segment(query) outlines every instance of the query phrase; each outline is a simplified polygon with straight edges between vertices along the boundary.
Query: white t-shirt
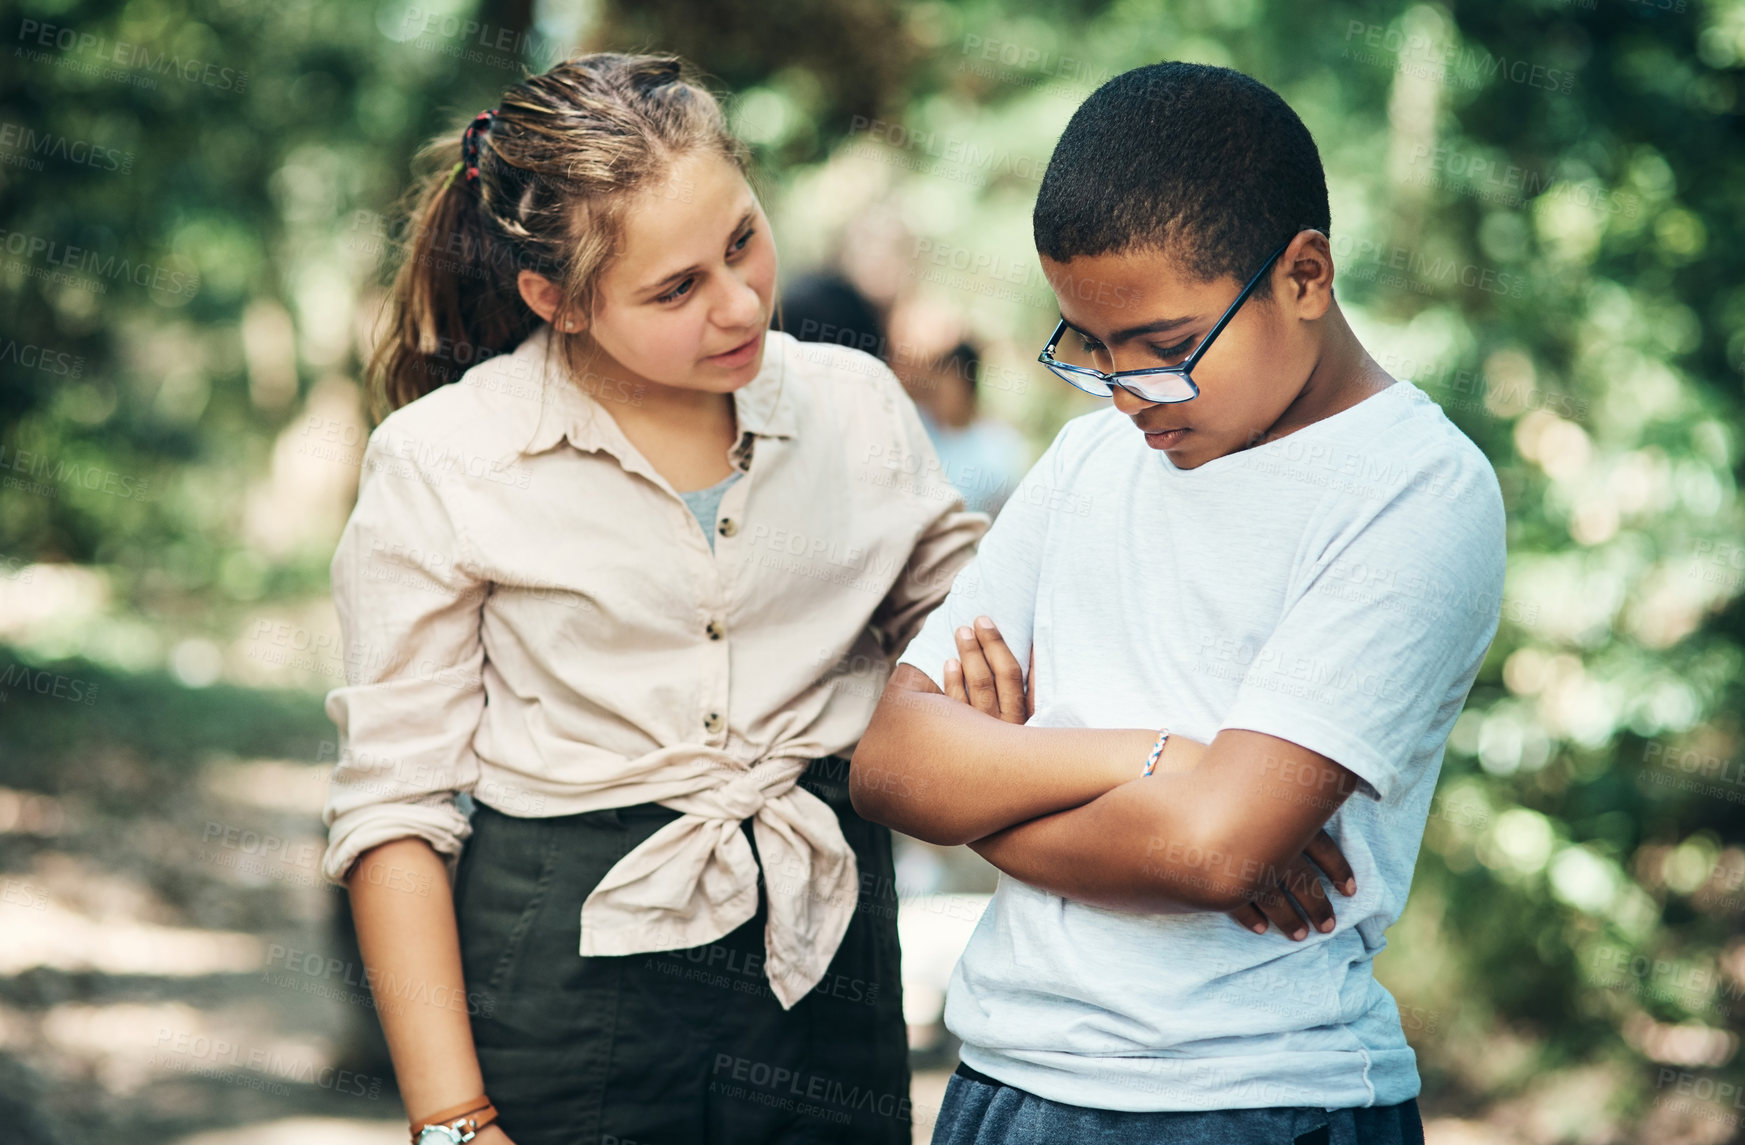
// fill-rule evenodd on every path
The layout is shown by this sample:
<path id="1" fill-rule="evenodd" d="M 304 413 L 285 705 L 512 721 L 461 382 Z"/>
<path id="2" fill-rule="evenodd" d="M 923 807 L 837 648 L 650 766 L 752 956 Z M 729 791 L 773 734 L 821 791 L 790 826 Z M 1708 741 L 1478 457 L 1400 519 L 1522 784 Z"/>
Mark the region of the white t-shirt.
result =
<path id="1" fill-rule="evenodd" d="M 1405 903 L 1446 740 L 1497 628 L 1504 573 L 1504 509 L 1491 464 L 1417 386 L 1402 381 L 1294 434 L 1184 470 L 1147 445 L 1132 422 L 1113 407 L 1069 421 L 1018 487 L 949 594 L 901 657 L 941 683 L 954 628 L 989 614 L 1021 664 L 1035 645 L 1040 726 L 1163 727 L 1209 742 L 1223 728 L 1255 729 L 1323 753 L 1364 780 L 1327 826 L 1353 867 L 1359 891 L 1351 900 L 1335 894 L 1336 931 L 1294 943 L 1275 929 L 1258 936 L 1220 913 L 1161 915 L 1119 912 L 1061 898 L 1003 875 L 951 980 L 944 1019 L 972 1068 L 1054 1101 L 1114 1110 L 1195 1110 L 1286 1105 L 1337 1108 L 1395 1104 L 1418 1094 L 1419 1076 L 1392 997 L 1373 979 L 1371 962 Z"/>

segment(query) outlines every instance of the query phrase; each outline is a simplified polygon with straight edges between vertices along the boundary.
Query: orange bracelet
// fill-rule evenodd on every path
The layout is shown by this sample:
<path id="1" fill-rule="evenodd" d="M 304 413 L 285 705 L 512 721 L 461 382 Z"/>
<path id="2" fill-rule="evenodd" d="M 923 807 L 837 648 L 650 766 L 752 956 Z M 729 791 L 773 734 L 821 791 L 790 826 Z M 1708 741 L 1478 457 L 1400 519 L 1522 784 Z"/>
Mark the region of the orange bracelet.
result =
<path id="1" fill-rule="evenodd" d="M 467 1137 L 474 1135 L 480 1130 L 496 1121 L 498 1113 L 486 1095 L 481 1096 L 413 1121 L 410 1128 L 412 1145 L 418 1145 L 419 1136 L 424 1129 L 433 1126 L 445 1126 L 459 1130 L 463 1121 L 467 1126 Z"/>

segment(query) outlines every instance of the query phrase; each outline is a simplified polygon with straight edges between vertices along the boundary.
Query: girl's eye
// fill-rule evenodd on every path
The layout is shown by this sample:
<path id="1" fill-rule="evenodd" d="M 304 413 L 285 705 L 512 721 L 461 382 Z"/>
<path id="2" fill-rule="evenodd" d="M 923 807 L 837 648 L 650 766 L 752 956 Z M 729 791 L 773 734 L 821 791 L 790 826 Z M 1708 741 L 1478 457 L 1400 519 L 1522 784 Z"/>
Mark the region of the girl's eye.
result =
<path id="1" fill-rule="evenodd" d="M 668 303 L 678 300 L 691 292 L 696 280 L 688 277 L 680 283 L 671 291 L 656 298 L 658 303 Z M 755 234 L 755 227 L 746 231 L 731 244 L 727 252 L 730 256 L 742 252 Z"/>
<path id="2" fill-rule="evenodd" d="M 1080 337 L 1081 348 L 1087 354 L 1094 354 L 1102 352 L 1104 348 L 1101 343 L 1089 338 Z"/>

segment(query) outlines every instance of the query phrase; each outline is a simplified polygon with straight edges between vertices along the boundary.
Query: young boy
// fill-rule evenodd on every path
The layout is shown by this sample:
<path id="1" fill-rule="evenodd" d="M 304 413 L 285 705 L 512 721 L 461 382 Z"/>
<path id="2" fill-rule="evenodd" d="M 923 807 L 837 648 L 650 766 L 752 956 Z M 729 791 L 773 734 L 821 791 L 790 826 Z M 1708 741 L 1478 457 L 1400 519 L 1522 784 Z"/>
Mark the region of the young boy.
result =
<path id="1" fill-rule="evenodd" d="M 1052 156 L 1034 211 L 1034 237 L 1063 319 L 1043 358 L 1067 382 L 1112 397 L 1112 408 L 1071 420 L 1021 483 L 948 596 L 904 653 L 853 760 L 853 801 L 863 815 L 936 844 L 970 844 L 1004 873 L 949 985 L 945 1024 L 964 1043 L 933 1142 L 1420 1142 L 1419 1076 L 1394 1003 L 1371 969 L 1405 901 L 1446 740 L 1497 628 L 1504 571 L 1504 509 L 1489 463 L 1415 385 L 1388 377 L 1358 342 L 1334 299 L 1326 186 L 1316 146 L 1298 117 L 1271 89 L 1228 69 L 1169 62 L 1131 71 L 1102 85 L 1073 116 Z M 1314 934 L 1275 888 L 1324 826 L 1355 874 L 1322 860 L 1345 899 L 1331 912 L 1319 887 L 1290 884 Z M 1025 722 L 1019 665 L 1029 658 L 1038 708 Z M 994 703 L 960 704 L 941 685 Z"/>

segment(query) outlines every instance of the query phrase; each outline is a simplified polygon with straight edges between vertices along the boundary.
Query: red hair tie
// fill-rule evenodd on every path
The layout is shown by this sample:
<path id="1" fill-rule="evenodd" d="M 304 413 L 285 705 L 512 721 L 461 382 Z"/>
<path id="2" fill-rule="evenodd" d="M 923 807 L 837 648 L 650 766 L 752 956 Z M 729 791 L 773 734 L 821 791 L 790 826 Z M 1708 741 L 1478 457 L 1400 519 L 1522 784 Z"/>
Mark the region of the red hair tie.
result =
<path id="1" fill-rule="evenodd" d="M 481 138 L 492 127 L 498 109 L 489 109 L 476 116 L 463 133 L 462 144 L 462 162 L 466 181 L 475 182 L 479 177 L 478 157 Z"/>

